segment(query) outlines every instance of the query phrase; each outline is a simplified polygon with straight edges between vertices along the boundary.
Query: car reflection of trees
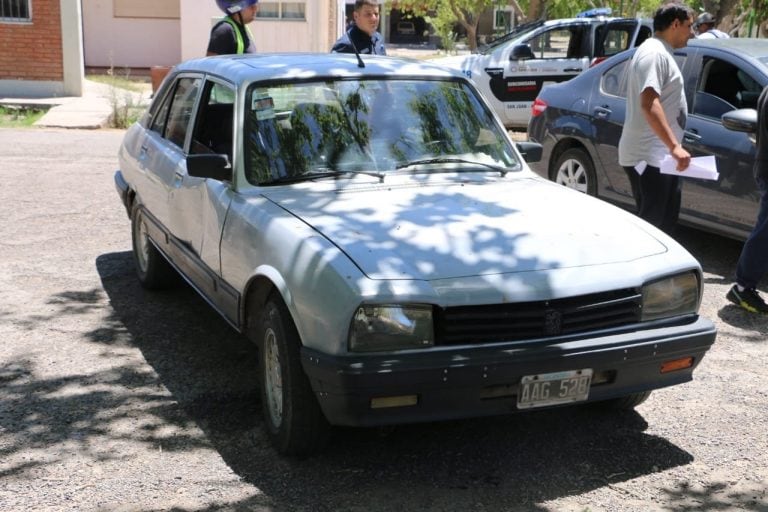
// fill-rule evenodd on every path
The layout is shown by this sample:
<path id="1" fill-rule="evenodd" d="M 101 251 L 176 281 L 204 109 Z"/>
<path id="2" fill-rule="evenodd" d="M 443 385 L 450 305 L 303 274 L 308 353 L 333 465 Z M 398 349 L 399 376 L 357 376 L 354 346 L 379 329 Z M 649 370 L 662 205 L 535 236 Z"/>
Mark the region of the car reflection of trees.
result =
<path id="1" fill-rule="evenodd" d="M 296 103 L 289 114 L 271 116 L 260 119 L 257 112 L 249 112 L 247 124 L 250 182 L 261 183 L 280 178 L 294 177 L 318 170 L 363 169 L 387 170 L 416 158 L 463 155 L 481 152 L 500 162 L 510 162 L 503 137 L 494 128 L 493 119 L 475 96 L 459 83 L 436 83 L 392 82 L 385 86 L 367 87 L 365 83 L 347 94 L 339 94 L 334 101 Z"/>

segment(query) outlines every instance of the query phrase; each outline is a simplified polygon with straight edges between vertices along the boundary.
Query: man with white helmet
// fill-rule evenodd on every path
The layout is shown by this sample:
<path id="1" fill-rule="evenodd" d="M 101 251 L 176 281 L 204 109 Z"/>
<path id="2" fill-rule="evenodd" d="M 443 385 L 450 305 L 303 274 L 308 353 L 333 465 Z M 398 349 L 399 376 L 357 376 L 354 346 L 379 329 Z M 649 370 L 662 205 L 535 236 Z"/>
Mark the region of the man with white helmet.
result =
<path id="1" fill-rule="evenodd" d="M 258 11 L 258 0 L 216 0 L 216 4 L 226 16 L 212 27 L 206 56 L 218 55 L 252 53 L 256 52 L 253 35 L 246 25 L 253 21 Z"/>

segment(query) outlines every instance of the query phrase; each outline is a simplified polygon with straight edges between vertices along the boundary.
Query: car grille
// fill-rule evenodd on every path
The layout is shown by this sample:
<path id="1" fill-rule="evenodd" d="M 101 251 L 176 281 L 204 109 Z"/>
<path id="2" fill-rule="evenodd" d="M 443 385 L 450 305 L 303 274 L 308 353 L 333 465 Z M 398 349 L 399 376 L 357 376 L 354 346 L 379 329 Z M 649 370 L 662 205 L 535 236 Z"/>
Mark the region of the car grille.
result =
<path id="1" fill-rule="evenodd" d="M 547 301 L 473 306 L 449 307 L 436 312 L 436 345 L 474 344 L 515 341 L 580 333 L 632 324 L 640 321 L 641 295 L 635 288 Z"/>

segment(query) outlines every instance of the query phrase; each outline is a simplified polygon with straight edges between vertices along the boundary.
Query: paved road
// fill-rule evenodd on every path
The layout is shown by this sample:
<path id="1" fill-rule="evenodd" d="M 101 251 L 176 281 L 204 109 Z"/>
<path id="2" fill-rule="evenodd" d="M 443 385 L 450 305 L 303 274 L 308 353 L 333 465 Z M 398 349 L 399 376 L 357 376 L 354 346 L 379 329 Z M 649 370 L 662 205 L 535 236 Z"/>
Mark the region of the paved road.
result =
<path id="1" fill-rule="evenodd" d="M 498 418 L 402 427 L 391 430 L 339 430 L 325 454 L 303 461 L 277 457 L 261 434 L 253 350 L 187 288 L 153 294 L 141 290 L 133 275 L 128 221 L 111 183 L 121 131 L 0 130 L 0 393 L 0 511 L 33 510 L 200 511 L 204 510 L 323 511 L 435 511 L 768 510 L 768 319 L 751 317 L 723 301 L 740 243 L 684 229 L 678 238 L 704 263 L 706 283 L 702 312 L 716 322 L 721 332 L 715 346 L 699 368 L 694 382 L 655 393 L 636 413 L 610 414 L 583 407 Z"/>

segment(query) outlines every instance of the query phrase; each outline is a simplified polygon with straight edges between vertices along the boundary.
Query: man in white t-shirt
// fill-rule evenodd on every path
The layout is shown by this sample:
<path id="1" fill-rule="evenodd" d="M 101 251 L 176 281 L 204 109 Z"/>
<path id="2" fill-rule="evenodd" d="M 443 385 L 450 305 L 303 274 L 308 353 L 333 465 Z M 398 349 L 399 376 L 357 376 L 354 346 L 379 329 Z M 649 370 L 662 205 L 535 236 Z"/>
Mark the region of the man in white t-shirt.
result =
<path id="1" fill-rule="evenodd" d="M 693 11 L 687 6 L 677 3 L 668 3 L 657 9 L 653 19 L 655 36 L 646 40 L 638 48 L 629 65 L 626 118 L 618 148 L 619 162 L 626 170 L 631 182 L 639 216 L 668 233 L 673 233 L 680 209 L 681 184 L 678 176 L 660 173 L 660 164 L 665 157 L 670 156 L 676 161 L 678 172 L 687 169 L 691 156 L 681 145 L 687 114 L 687 106 L 682 75 L 672 53 L 675 49 L 685 47 L 689 39 L 693 37 Z"/>
<path id="2" fill-rule="evenodd" d="M 705 12 L 698 16 L 695 25 L 697 33 L 697 38 L 702 39 L 722 39 L 731 37 L 726 33 L 714 28 L 715 24 L 715 19 L 710 13 Z"/>

